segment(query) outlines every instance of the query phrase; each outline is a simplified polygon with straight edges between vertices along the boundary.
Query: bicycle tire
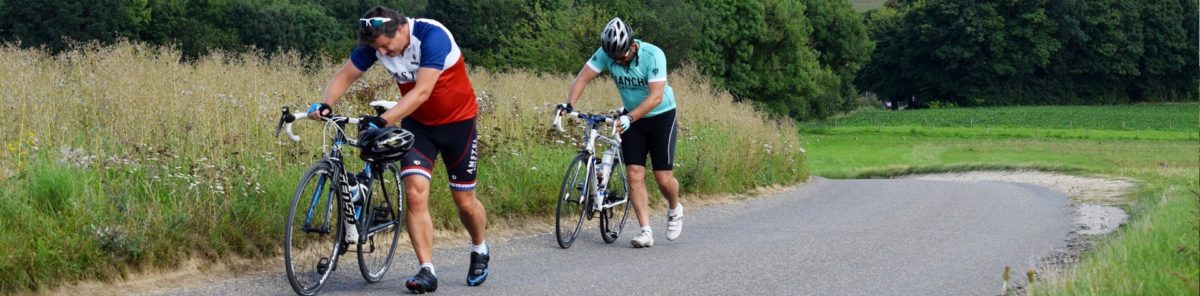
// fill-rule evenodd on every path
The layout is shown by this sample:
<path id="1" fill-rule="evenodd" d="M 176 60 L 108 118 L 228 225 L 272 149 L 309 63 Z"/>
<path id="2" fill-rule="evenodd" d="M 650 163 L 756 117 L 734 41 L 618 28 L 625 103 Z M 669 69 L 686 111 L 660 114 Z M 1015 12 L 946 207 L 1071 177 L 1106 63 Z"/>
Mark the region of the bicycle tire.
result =
<path id="1" fill-rule="evenodd" d="M 601 235 L 605 243 L 614 243 L 622 231 L 628 217 L 629 205 L 628 185 L 627 174 L 623 161 L 617 160 L 613 165 L 608 178 L 607 191 L 605 194 L 605 202 L 622 202 L 615 206 L 605 208 L 600 214 L 600 227 Z"/>
<path id="2" fill-rule="evenodd" d="M 368 205 L 364 211 L 362 225 L 366 225 L 364 233 L 358 243 L 358 256 L 360 271 L 367 282 L 372 283 L 380 281 L 386 273 L 394 259 L 395 253 L 403 224 L 403 186 L 398 168 L 393 164 L 388 164 L 381 169 L 377 177 L 372 183 L 371 189 L 364 204 Z"/>
<path id="3" fill-rule="evenodd" d="M 329 278 L 336 266 L 341 244 L 342 231 L 340 213 L 336 208 L 337 200 L 337 182 L 333 177 L 341 173 L 332 164 L 324 161 L 315 164 L 307 170 L 301 179 L 294 194 L 285 226 L 284 249 L 285 267 L 289 282 L 297 294 L 306 296 L 315 295 Z M 320 247 L 332 245 L 329 253 L 323 253 Z M 302 221 L 297 221 L 298 209 L 303 217 Z M 308 190 L 310 183 L 315 186 L 312 191 Z"/>
<path id="4" fill-rule="evenodd" d="M 590 186 L 592 174 L 589 169 L 588 162 L 590 158 L 587 154 L 581 153 L 572 160 L 567 169 L 557 198 L 556 221 L 556 239 L 560 247 L 564 249 L 571 247 L 580 232 L 587 209 L 588 193 Z"/>

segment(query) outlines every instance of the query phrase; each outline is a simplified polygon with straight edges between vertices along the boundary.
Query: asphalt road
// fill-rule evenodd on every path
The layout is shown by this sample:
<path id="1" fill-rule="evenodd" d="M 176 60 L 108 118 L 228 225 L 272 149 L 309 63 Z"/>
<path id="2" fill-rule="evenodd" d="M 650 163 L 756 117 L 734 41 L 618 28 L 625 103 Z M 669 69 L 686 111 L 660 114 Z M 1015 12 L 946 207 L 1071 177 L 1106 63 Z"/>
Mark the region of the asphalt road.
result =
<path id="1" fill-rule="evenodd" d="M 434 254 L 441 286 L 435 294 L 450 295 L 815 295 L 997 295 L 1001 290 L 1004 266 L 1014 267 L 1014 279 L 1041 258 L 1064 246 L 1072 227 L 1070 201 L 1062 194 L 1041 187 L 1006 183 L 932 181 L 904 179 L 882 180 L 829 180 L 817 178 L 803 186 L 768 196 L 720 205 L 687 209 L 683 236 L 674 242 L 665 240 L 665 213 L 654 213 L 655 246 L 648 249 L 631 249 L 629 242 L 637 226 L 630 210 L 630 224 L 615 244 L 604 244 L 592 222 L 571 249 L 559 249 L 550 228 L 542 235 L 510 239 L 492 244 L 491 276 L 482 287 L 466 287 L 467 247 L 438 249 Z M 369 285 L 359 276 L 355 256 L 344 256 L 338 271 L 322 290 L 321 295 L 384 295 L 407 294 L 402 281 L 414 272 L 416 263 L 407 246 L 400 246 L 396 263 L 382 282 Z M 294 295 L 280 267 L 278 275 L 242 277 L 206 286 L 164 291 L 171 295 Z"/>

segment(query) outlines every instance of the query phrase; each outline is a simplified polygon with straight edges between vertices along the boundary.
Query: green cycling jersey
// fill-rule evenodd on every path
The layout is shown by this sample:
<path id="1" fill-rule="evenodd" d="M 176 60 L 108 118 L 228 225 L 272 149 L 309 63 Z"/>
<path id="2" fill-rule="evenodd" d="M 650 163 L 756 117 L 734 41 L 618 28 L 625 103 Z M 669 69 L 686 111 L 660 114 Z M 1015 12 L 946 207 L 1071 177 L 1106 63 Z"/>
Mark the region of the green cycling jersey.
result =
<path id="1" fill-rule="evenodd" d="M 639 40 L 635 40 L 638 46 L 637 57 L 633 59 L 627 67 L 615 63 L 602 49 L 598 49 L 588 61 L 587 66 L 598 73 L 608 70 L 612 72 L 613 79 L 619 91 L 624 107 L 628 110 L 634 110 L 649 94 L 649 83 L 656 82 L 667 82 L 667 70 L 666 57 L 660 48 L 652 44 Z M 662 101 L 644 117 L 651 117 L 675 109 L 676 103 L 672 88 L 667 83 L 664 87 Z"/>

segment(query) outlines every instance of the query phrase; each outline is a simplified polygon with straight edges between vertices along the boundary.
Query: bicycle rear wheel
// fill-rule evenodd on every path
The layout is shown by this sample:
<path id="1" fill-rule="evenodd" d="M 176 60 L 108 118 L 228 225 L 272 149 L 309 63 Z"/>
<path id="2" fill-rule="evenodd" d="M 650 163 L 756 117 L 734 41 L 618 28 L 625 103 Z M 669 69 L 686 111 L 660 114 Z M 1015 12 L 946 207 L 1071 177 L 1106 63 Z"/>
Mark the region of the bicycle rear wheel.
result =
<path id="1" fill-rule="evenodd" d="M 289 282 L 298 295 L 314 295 L 319 291 L 334 269 L 341 246 L 340 239 L 343 230 L 338 219 L 339 214 L 335 210 L 337 202 L 336 177 L 340 172 L 327 162 L 319 162 L 311 167 L 300 180 L 293 198 L 285 227 L 284 249 L 285 267 Z"/>
<path id="2" fill-rule="evenodd" d="M 627 175 L 623 161 L 613 162 L 610 174 L 608 178 L 607 191 L 605 194 L 605 207 L 600 214 L 600 229 L 603 240 L 607 243 L 613 243 L 621 233 L 626 222 L 629 208 L 629 201 Z M 616 206 L 608 206 L 614 204 Z"/>
<path id="3" fill-rule="evenodd" d="M 394 258 L 395 252 L 401 232 L 403 219 L 402 212 L 403 188 L 400 177 L 400 172 L 394 164 L 388 164 L 379 172 L 379 176 L 372 183 L 366 209 L 370 209 L 363 216 L 363 222 L 359 225 L 367 225 L 365 239 L 360 239 L 358 245 L 358 257 L 360 270 L 365 280 L 372 283 L 380 281 L 389 268 Z"/>
<path id="4" fill-rule="evenodd" d="M 587 154 L 581 153 L 573 159 L 566 171 L 557 200 L 556 225 L 556 239 L 560 247 L 565 249 L 571 246 L 579 234 L 588 204 L 588 193 L 591 175 L 588 165 L 589 158 Z"/>

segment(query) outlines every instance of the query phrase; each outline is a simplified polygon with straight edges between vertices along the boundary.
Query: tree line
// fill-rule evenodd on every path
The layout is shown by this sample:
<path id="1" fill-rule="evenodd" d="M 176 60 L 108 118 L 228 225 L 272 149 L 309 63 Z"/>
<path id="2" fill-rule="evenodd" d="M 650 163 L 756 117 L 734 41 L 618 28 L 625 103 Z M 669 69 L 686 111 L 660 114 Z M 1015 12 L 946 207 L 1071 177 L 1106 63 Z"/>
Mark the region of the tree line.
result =
<path id="1" fill-rule="evenodd" d="M 620 16 L 635 29 L 635 37 L 662 47 L 672 68 L 689 62 L 713 78 L 713 82 L 734 94 L 738 99 L 752 101 L 774 113 L 799 118 L 819 118 L 850 109 L 858 93 L 852 81 L 872 49 L 861 15 L 840 0 L 623 0 L 591 1 L 559 0 L 450 0 L 428 1 L 420 0 L 346 1 L 324 0 L 72 0 L 50 1 L 28 0 L 0 0 L 0 41 L 57 52 L 70 48 L 73 41 L 113 42 L 122 39 L 177 47 L 187 57 L 196 57 L 216 50 L 239 51 L 253 47 L 268 54 L 292 50 L 309 56 L 345 59 L 353 42 L 354 21 L 371 6 L 386 5 L 410 16 L 437 19 L 450 28 L 472 66 L 505 69 L 529 69 L 537 72 L 575 74 L 599 45 L 599 31 L 611 17 Z"/>
<path id="2" fill-rule="evenodd" d="M 471 66 L 574 75 L 598 46 L 599 32 L 610 18 L 620 16 L 635 29 L 635 37 L 659 46 L 666 53 L 670 68 L 690 63 L 709 76 L 715 85 L 772 113 L 799 119 L 822 118 L 852 109 L 864 90 L 887 100 L 916 99 L 966 105 L 1054 104 L 1088 104 L 1195 99 L 1198 85 L 1196 4 L 1189 0 L 1020 0 L 998 1 L 944 0 L 890 0 L 885 7 L 859 14 L 843 0 L 437 0 L 86 0 L 0 0 L 0 42 L 57 52 L 69 49 L 78 41 L 109 43 L 124 39 L 179 48 L 186 60 L 216 51 L 260 50 L 266 54 L 293 51 L 314 58 L 345 59 L 354 43 L 355 20 L 374 5 L 390 6 L 409 16 L 437 19 L 450 28 Z"/>
<path id="3" fill-rule="evenodd" d="M 865 91 L 877 93 L 881 98 L 949 103 L 969 106 L 984 105 L 1104 104 L 1164 101 L 1195 101 L 1200 87 L 1197 5 L 1194 0 L 1036 0 L 981 1 L 963 0 L 890 0 L 884 7 L 867 12 L 866 19 L 871 37 L 877 45 L 870 62 L 858 74 L 855 84 Z"/>
<path id="4" fill-rule="evenodd" d="M 26 48 L 43 48 L 54 53 L 69 49 L 78 42 L 98 42 L 106 45 L 123 39 L 158 45 L 173 45 L 188 58 L 194 58 L 217 50 L 232 51 L 244 51 L 253 47 L 268 54 L 284 51 L 294 51 L 311 56 L 345 56 L 346 47 L 353 45 L 354 22 L 365 10 L 380 4 L 400 9 L 418 9 L 423 2 L 404 0 L 306 0 L 284 1 L 234 0 L 73 0 L 51 1 L 27 0 L 0 0 L 0 41 L 19 44 Z"/>

